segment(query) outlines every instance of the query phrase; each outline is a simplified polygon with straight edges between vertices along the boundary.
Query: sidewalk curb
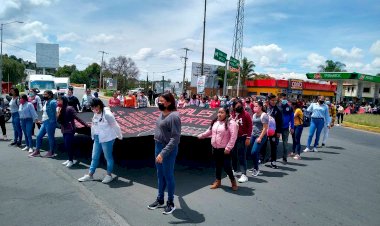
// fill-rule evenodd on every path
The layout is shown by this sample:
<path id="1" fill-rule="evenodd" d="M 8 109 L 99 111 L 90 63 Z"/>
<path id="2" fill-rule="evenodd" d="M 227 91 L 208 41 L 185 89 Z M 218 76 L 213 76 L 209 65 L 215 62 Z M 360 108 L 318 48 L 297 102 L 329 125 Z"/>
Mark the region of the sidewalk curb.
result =
<path id="1" fill-rule="evenodd" d="M 376 134 L 380 134 L 380 128 L 374 127 L 363 125 L 353 123 L 344 121 L 343 127 L 354 129 L 362 131 L 376 133 Z"/>

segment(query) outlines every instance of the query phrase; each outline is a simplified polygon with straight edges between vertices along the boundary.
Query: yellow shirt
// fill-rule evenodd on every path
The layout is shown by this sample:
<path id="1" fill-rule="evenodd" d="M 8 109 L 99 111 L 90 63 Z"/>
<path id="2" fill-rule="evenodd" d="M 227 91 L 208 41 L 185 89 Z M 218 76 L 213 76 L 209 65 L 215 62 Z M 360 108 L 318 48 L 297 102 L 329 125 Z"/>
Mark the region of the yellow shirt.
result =
<path id="1" fill-rule="evenodd" d="M 299 108 L 298 107 L 295 111 L 294 116 L 294 126 L 298 126 L 303 124 L 303 113 L 301 109 Z"/>

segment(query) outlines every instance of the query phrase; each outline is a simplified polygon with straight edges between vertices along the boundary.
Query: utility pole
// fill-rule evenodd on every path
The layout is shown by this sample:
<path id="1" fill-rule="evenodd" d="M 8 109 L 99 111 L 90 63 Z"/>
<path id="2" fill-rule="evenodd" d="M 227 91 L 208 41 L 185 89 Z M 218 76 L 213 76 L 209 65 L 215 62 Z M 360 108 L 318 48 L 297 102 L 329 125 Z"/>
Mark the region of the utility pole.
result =
<path id="1" fill-rule="evenodd" d="M 223 96 L 224 96 L 226 95 L 228 90 L 227 89 L 227 78 L 228 68 L 228 64 L 229 60 L 226 60 L 225 67 L 225 71 L 223 85 Z"/>
<path id="2" fill-rule="evenodd" d="M 162 76 L 162 92 L 163 90 L 162 94 L 166 93 L 165 92 L 165 83 L 164 76 Z"/>
<path id="3" fill-rule="evenodd" d="M 100 72 L 99 85 L 99 89 L 103 88 L 102 87 L 102 76 L 103 62 L 104 54 L 110 54 L 104 51 L 100 51 L 98 52 L 102 53 L 102 58 L 100 68 Z"/>
<path id="4" fill-rule="evenodd" d="M 207 4 L 207 0 L 205 0 L 204 5 L 204 13 L 203 30 L 203 38 L 202 49 L 202 53 L 201 70 L 201 75 L 204 75 L 204 58 L 205 42 L 205 36 L 206 20 L 206 16 Z"/>
<path id="5" fill-rule="evenodd" d="M 185 57 L 180 57 L 183 58 L 184 58 L 184 70 L 183 74 L 182 89 L 182 93 L 186 92 L 185 91 L 185 84 L 184 86 L 185 81 L 186 69 L 186 64 L 188 59 L 187 55 L 188 51 L 189 51 L 191 50 L 187 48 L 183 48 L 185 51 Z"/>

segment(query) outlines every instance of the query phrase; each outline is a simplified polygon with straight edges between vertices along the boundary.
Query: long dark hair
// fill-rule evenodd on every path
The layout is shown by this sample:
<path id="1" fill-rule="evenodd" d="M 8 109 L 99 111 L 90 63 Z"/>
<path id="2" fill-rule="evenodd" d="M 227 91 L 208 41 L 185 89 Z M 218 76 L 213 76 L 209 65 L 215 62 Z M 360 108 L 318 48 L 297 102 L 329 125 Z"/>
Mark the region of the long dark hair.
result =
<path id="1" fill-rule="evenodd" d="M 163 93 L 165 94 L 161 94 L 160 97 L 164 98 L 167 102 L 170 102 L 170 104 L 167 108 L 167 110 L 171 111 L 175 111 L 177 110 L 176 106 L 176 102 L 173 95 L 170 93 Z"/>
<path id="2" fill-rule="evenodd" d="M 257 104 L 261 107 L 262 111 L 262 112 L 266 113 L 266 108 L 265 110 L 264 102 L 260 100 L 256 102 L 258 103 Z"/>
<path id="3" fill-rule="evenodd" d="M 228 125 L 230 118 L 230 112 L 228 107 L 223 107 L 223 109 L 226 113 L 226 117 L 224 121 L 225 121 L 225 127 L 226 131 L 228 129 Z M 218 119 L 218 117 L 217 117 L 213 119 L 211 123 L 210 129 L 212 128 L 214 124 Z"/>
<path id="4" fill-rule="evenodd" d="M 93 107 L 99 106 L 101 111 L 103 112 L 104 110 L 105 105 L 104 104 L 102 100 L 98 98 L 93 98 L 90 104 L 90 107 L 94 108 Z"/>
<path id="5" fill-rule="evenodd" d="M 58 98 L 58 100 L 62 100 L 62 105 L 60 113 L 57 119 L 57 122 L 61 124 L 63 123 L 65 119 L 66 111 L 68 104 L 68 100 L 66 96 L 59 95 Z"/>

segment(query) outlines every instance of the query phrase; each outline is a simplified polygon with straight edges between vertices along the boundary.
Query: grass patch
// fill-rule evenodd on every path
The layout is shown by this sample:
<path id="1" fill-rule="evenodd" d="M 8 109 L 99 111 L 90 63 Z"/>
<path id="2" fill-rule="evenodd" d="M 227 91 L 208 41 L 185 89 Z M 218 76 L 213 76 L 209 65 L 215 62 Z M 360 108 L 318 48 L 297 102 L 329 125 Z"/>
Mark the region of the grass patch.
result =
<path id="1" fill-rule="evenodd" d="M 344 121 L 351 123 L 365 126 L 374 127 L 380 128 L 380 115 L 366 114 L 354 114 L 350 115 L 346 115 L 344 119 Z"/>

